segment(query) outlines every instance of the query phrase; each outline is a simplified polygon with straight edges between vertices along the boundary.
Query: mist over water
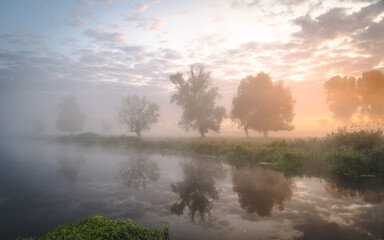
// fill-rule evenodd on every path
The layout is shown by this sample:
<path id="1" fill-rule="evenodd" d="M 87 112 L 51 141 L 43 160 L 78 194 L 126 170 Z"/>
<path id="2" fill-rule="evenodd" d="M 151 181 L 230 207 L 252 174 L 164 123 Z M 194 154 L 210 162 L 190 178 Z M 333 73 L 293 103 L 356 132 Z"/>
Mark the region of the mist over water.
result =
<path id="1" fill-rule="evenodd" d="M 174 155 L 162 155 L 139 151 L 106 150 L 99 148 L 83 148 L 72 145 L 38 143 L 26 141 L 7 142 L 1 141 L 1 172 L 0 209 L 2 213 L 1 224 L 1 239 L 13 239 L 19 236 L 39 236 L 70 219 L 82 218 L 94 214 L 100 214 L 115 219 L 128 217 L 141 223 L 159 227 L 166 223 L 169 223 L 172 239 L 245 239 L 251 237 L 258 239 L 272 238 L 289 239 L 331 238 L 337 236 L 343 239 L 379 239 L 383 234 L 384 187 L 381 182 L 372 183 L 359 180 L 359 185 L 330 178 L 291 177 L 259 167 L 236 167 L 198 157 L 185 157 Z"/>
<path id="2" fill-rule="evenodd" d="M 162 227 L 169 224 L 171 239 L 382 239 L 384 235 L 384 38 L 384 0 L 270 1 L 266 0 L 188 1 L 162 0 L 73 0 L 60 1 L 44 0 L 12 1 L 0 0 L 0 240 L 28 236 L 39 237 L 54 229 L 60 224 L 98 214 L 115 219 L 131 219 L 147 226 Z"/>

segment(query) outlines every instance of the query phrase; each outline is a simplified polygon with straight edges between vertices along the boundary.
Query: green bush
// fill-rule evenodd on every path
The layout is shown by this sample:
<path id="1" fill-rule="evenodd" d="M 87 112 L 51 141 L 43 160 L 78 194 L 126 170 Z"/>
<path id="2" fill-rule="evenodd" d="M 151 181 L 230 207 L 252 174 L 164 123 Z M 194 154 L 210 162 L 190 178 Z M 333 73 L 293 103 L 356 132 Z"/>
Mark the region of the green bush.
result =
<path id="1" fill-rule="evenodd" d="M 111 220 L 98 215 L 96 216 L 92 216 L 85 219 L 68 223 L 64 225 L 60 225 L 54 230 L 48 233 L 40 239 L 45 240 L 51 239 L 58 240 L 75 239 L 73 240 L 88 239 L 105 239 L 136 240 L 152 240 L 157 239 L 161 240 L 165 239 L 169 239 L 169 233 L 167 225 L 161 230 L 154 228 L 145 228 L 133 223 L 130 219 L 122 220 Z M 26 239 L 34 239 L 32 238 L 23 238 Z"/>
<path id="2" fill-rule="evenodd" d="M 303 168 L 304 162 L 305 157 L 304 157 L 303 153 L 297 151 L 291 150 L 285 150 L 280 153 L 280 157 L 275 161 L 272 163 L 272 167 L 276 168 L 280 170 L 289 171 L 295 171 L 295 172 L 300 170 Z"/>

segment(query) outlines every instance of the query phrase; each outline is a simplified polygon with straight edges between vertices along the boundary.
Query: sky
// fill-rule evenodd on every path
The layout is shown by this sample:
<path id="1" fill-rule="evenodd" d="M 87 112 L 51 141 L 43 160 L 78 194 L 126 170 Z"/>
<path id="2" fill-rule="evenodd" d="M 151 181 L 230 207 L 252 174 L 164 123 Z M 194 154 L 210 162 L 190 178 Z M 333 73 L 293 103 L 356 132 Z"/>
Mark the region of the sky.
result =
<path id="1" fill-rule="evenodd" d="M 75 94 L 87 117 L 85 131 L 100 131 L 101 121 L 116 122 L 117 109 L 124 95 L 137 94 L 161 105 L 160 120 L 148 134 L 184 134 L 177 124 L 181 116 L 181 109 L 170 103 L 170 97 L 175 90 L 168 77 L 178 71 L 186 72 L 191 64 L 202 63 L 210 69 L 214 85 L 219 87 L 221 98 L 218 102 L 230 111 L 232 99 L 242 78 L 263 71 L 269 73 L 274 80 L 283 80 L 291 89 L 296 102 L 293 134 L 299 135 L 306 131 L 319 129 L 323 127 L 333 127 L 331 115 L 326 105 L 323 90 L 324 81 L 335 75 L 360 76 L 363 72 L 375 69 L 384 71 L 384 1 L 331 0 L 327 1 L 297 0 L 200 0 L 188 1 L 166 0 L 68 0 L 64 1 L 44 0 L 1 0 L 0 8 L 0 133 L 12 129 L 25 132 L 30 123 L 42 117 L 49 126 L 50 131 L 55 132 L 54 120 L 57 114 L 57 105 L 62 97 L 69 94 Z M 228 119 L 222 123 L 222 135 L 242 134 Z M 123 133 L 121 126 L 115 126 L 115 133 Z"/>

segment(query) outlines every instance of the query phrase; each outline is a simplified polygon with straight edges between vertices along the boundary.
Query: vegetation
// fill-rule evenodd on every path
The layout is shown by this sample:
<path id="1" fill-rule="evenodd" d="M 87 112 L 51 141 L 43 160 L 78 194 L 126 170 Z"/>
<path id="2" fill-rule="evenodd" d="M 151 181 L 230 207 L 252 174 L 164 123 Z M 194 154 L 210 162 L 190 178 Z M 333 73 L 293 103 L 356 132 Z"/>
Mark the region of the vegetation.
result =
<path id="1" fill-rule="evenodd" d="M 215 106 L 215 101 L 219 96 L 217 87 L 210 87 L 212 84 L 212 80 L 210 76 L 210 72 L 206 71 L 204 65 L 192 65 L 188 74 L 188 80 L 184 79 L 181 73 L 177 73 L 170 76 L 171 82 L 175 85 L 177 92 L 172 95 L 171 100 L 172 104 L 174 102 L 183 108 L 183 113 L 182 118 L 179 122 L 179 125 L 187 131 L 190 129 L 198 131 L 203 138 L 210 129 L 215 132 L 219 132 L 220 128 L 220 124 L 226 115 L 226 111 L 224 107 L 219 107 Z"/>
<path id="2" fill-rule="evenodd" d="M 80 110 L 78 106 L 76 97 L 74 95 L 71 95 L 64 97 L 62 101 L 58 106 L 59 113 L 58 114 L 56 121 L 56 126 L 58 130 L 65 132 L 70 132 L 71 134 L 82 130 L 85 118 L 84 114 L 80 112 Z"/>
<path id="3" fill-rule="evenodd" d="M 82 145 L 111 146 L 120 146 L 124 148 L 147 149 L 153 151 L 159 151 L 163 153 L 167 153 L 172 150 L 175 153 L 179 152 L 183 154 L 187 153 L 213 157 L 221 159 L 235 166 L 258 164 L 262 164 L 286 173 L 313 175 L 317 176 L 331 173 L 335 173 L 339 175 L 348 175 L 357 177 L 371 175 L 384 175 L 384 135 L 381 129 L 376 130 L 358 129 L 353 128 L 349 132 L 346 128 L 342 128 L 337 131 L 329 134 L 323 138 L 293 139 L 219 139 L 155 139 L 140 139 L 132 137 L 118 136 L 104 136 L 91 133 L 60 137 L 58 141 L 65 142 L 70 142 Z"/>
<path id="4" fill-rule="evenodd" d="M 255 76 L 248 76 L 241 80 L 237 93 L 232 102 L 233 108 L 231 112 L 231 119 L 241 128 L 243 128 L 248 137 L 248 130 L 251 129 L 263 133 L 264 137 L 268 137 L 268 131 L 291 130 L 294 128 L 291 124 L 294 115 L 293 108 L 295 102 L 292 96 L 289 88 L 284 86 L 282 81 L 277 82 L 273 82 L 270 76 L 264 72 L 260 72 Z"/>
<path id="5" fill-rule="evenodd" d="M 167 225 L 162 229 L 150 228 L 146 228 L 133 223 L 130 219 L 122 220 L 113 220 L 107 219 L 101 216 L 92 216 L 85 219 L 68 223 L 64 225 L 59 225 L 56 229 L 39 239 L 45 240 L 46 239 L 71 239 L 75 240 L 86 239 L 102 239 L 137 240 L 155 240 L 169 239 L 169 233 Z M 23 238 L 26 240 L 32 240 L 36 238 Z"/>
<path id="6" fill-rule="evenodd" d="M 332 77 L 324 83 L 325 94 L 326 96 L 326 101 L 329 105 L 329 109 L 333 112 L 333 118 L 343 123 L 348 123 L 353 115 L 356 111 L 359 103 L 359 99 L 357 93 L 356 79 L 353 77 L 345 77 L 336 76 Z"/>
<path id="7" fill-rule="evenodd" d="M 357 79 L 353 77 L 345 77 L 335 76 L 324 82 L 324 84 L 326 99 L 330 109 L 333 112 L 334 118 L 343 123 L 347 123 L 356 112 L 356 117 L 365 117 L 372 123 L 382 122 L 384 119 L 384 74 L 378 70 L 373 70 L 362 74 L 362 78 Z"/>
<path id="8" fill-rule="evenodd" d="M 144 130 L 149 130 L 151 125 L 158 121 L 159 113 L 158 114 L 159 109 L 159 105 L 155 103 L 148 102 L 145 97 L 140 98 L 136 95 L 128 96 L 122 99 L 122 104 L 118 116 L 118 120 L 124 125 L 125 125 L 129 132 L 134 132 L 139 137 L 141 137 L 141 132 Z"/>

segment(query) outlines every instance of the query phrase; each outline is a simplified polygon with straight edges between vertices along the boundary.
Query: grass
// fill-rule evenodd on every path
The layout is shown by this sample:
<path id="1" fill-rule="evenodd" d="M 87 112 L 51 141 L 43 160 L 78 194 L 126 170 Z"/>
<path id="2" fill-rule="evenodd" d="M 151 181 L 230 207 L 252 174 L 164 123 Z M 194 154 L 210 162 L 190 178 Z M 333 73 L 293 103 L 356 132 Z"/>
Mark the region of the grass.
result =
<path id="1" fill-rule="evenodd" d="M 382 129 L 373 130 L 361 129 L 363 130 L 342 128 L 322 138 L 290 139 L 271 139 L 267 140 L 261 139 L 203 139 L 199 138 L 189 139 L 169 139 L 155 140 L 121 136 L 105 136 L 91 133 L 63 136 L 58 139 L 59 142 L 70 143 L 86 146 L 102 146 L 106 147 L 117 146 L 130 149 L 145 149 L 165 153 L 175 153 L 210 156 L 221 158 L 231 165 L 239 166 L 264 163 L 277 170 L 293 174 L 300 174 L 320 176 L 329 173 L 359 177 L 365 175 L 384 175 L 384 138 Z"/>
<path id="2" fill-rule="evenodd" d="M 71 222 L 64 225 L 59 225 L 56 229 L 39 239 L 44 240 L 52 239 L 61 240 L 69 239 L 73 240 L 92 239 L 108 239 L 115 240 L 113 239 L 128 240 L 162 240 L 169 239 L 169 233 L 167 225 L 162 229 L 150 228 L 146 228 L 133 223 L 130 219 L 122 220 L 111 220 L 98 215 L 96 216 L 91 216 L 82 220 Z M 30 240 L 34 240 L 35 238 L 28 237 L 30 238 L 19 238 L 17 239 Z"/>

